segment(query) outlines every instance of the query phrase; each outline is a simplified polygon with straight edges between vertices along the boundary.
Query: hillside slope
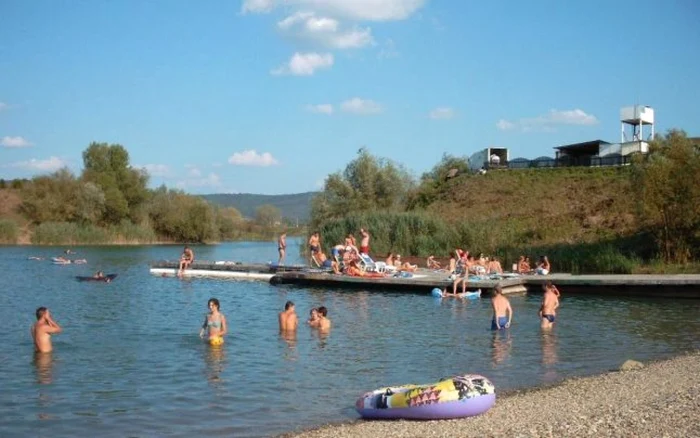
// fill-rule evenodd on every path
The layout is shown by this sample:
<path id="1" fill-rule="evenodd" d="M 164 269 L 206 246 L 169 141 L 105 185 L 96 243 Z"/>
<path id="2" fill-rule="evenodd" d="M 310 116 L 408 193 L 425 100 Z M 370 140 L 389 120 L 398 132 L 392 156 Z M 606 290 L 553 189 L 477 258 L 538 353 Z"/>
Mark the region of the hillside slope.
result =
<path id="1" fill-rule="evenodd" d="M 303 193 L 279 195 L 243 194 L 214 194 L 202 195 L 202 197 L 211 203 L 226 207 L 233 207 L 240 211 L 243 216 L 249 218 L 255 217 L 256 209 L 261 206 L 266 204 L 273 205 L 281 211 L 282 217 L 292 220 L 298 220 L 301 222 L 307 222 L 309 218 L 311 205 L 311 200 L 316 194 L 316 192 L 307 192 Z"/>
<path id="2" fill-rule="evenodd" d="M 509 243 L 533 245 L 567 244 L 598 241 L 631 235 L 639 231 L 634 214 L 635 205 L 630 196 L 629 175 L 630 169 L 626 167 L 604 168 L 562 168 L 509 170 L 491 171 L 484 175 L 465 175 L 444 183 L 436 196 L 427 208 L 451 222 L 467 221 L 478 224 L 477 228 L 510 235 Z"/>

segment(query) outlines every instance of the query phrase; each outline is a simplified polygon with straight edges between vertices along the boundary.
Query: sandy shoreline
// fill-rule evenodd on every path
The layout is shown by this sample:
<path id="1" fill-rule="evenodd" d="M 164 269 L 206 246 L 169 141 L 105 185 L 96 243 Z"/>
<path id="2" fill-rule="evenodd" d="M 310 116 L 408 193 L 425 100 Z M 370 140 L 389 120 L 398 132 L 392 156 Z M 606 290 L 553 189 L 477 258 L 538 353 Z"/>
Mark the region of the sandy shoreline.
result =
<path id="1" fill-rule="evenodd" d="M 288 438 L 373 437 L 579 437 L 700 437 L 700 350 L 673 359 L 649 363 L 641 370 L 608 373 L 596 376 L 569 379 L 554 386 L 514 392 L 499 398 L 493 408 L 482 416 L 464 419 L 423 422 L 403 421 L 356 421 L 351 423 L 327 425 L 316 429 L 282 435 Z"/>

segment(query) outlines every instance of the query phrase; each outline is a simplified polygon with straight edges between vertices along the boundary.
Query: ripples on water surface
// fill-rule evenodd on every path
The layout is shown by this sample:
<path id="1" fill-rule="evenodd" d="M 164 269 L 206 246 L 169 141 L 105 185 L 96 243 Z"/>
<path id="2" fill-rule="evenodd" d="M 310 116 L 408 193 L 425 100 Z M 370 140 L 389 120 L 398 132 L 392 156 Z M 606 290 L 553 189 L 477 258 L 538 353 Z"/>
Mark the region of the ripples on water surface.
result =
<path id="1" fill-rule="evenodd" d="M 392 384 L 429 383 L 451 374 L 480 373 L 490 377 L 501 391 L 557 381 L 569 376 L 595 373 L 617 367 L 625 359 L 649 360 L 700 347 L 700 306 L 697 301 L 601 298 L 565 295 L 555 330 L 546 336 L 541 333 L 537 317 L 540 295 L 511 297 L 515 313 L 514 324 L 507 333 L 490 333 L 490 300 L 436 300 L 426 295 L 270 286 L 266 283 L 202 279 L 182 280 L 150 276 L 147 261 L 180 256 L 180 245 L 130 248 L 76 248 L 90 262 L 86 266 L 54 266 L 48 261 L 27 261 L 28 255 L 55 256 L 60 248 L 0 248 L 0 263 L 6 269 L 0 281 L 0 320 L 5 328 L 0 332 L 0 425 L 3 436 L 85 436 L 100 431 L 101 436 L 267 436 L 326 423 L 357 418 L 353 408 L 355 399 L 365 391 Z M 301 324 L 295 339 L 281 338 L 277 330 L 277 313 L 289 299 L 294 300 L 301 321 L 305 320 L 312 306 L 326 305 L 334 326 L 326 337 Z M 272 243 L 240 243 L 195 248 L 198 259 L 267 261 L 276 256 L 276 245 Z M 29 331 L 35 308 L 47 305 L 65 332 L 54 337 L 53 357 L 34 357 Z M 219 297 L 231 331 L 223 348 L 216 349 L 203 344 L 197 336 L 210 297 Z M 120 274 L 113 284 L 76 283 L 74 275 L 89 275 L 99 269 Z"/>

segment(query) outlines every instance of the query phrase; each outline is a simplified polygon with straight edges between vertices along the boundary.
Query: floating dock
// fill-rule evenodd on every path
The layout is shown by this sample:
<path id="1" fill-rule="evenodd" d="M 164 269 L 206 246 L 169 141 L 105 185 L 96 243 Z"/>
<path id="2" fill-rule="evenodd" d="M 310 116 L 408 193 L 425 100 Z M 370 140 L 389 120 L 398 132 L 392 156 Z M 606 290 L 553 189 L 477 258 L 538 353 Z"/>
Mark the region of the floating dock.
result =
<path id="1" fill-rule="evenodd" d="M 299 271 L 310 268 L 303 265 L 287 265 L 246 263 L 227 261 L 196 261 L 182 272 L 182 277 L 204 277 L 227 278 L 268 281 L 277 273 L 293 271 Z M 170 261 L 167 260 L 150 263 L 150 273 L 154 275 L 172 277 L 178 274 L 179 261 Z"/>

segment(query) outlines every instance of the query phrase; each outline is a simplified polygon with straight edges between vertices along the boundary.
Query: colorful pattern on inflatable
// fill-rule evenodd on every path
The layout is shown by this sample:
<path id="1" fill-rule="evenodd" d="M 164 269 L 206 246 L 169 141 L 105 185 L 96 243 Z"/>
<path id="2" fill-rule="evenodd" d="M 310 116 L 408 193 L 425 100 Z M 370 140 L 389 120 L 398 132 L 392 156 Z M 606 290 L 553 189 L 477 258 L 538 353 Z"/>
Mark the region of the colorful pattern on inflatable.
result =
<path id="1" fill-rule="evenodd" d="M 486 377 L 470 374 L 446 378 L 434 384 L 422 385 L 409 385 L 381 388 L 365 394 L 356 401 L 356 409 L 363 418 L 370 419 L 405 419 L 426 420 L 455 418 L 479 415 L 485 412 L 492 407 L 496 399 L 494 386 Z"/>

